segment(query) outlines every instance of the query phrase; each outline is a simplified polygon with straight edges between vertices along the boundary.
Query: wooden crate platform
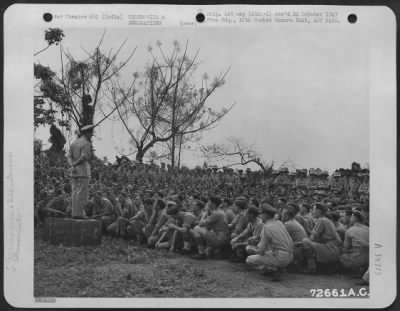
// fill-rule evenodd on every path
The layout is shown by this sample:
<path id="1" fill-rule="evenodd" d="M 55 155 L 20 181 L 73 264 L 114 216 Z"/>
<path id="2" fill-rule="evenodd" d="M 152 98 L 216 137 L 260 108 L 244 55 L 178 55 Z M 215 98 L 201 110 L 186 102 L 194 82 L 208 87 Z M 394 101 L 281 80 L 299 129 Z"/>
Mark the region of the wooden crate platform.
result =
<path id="1" fill-rule="evenodd" d="M 67 246 L 95 245 L 99 245 L 101 243 L 102 231 L 102 225 L 100 221 L 93 219 L 74 219 L 64 218 L 48 217 L 45 222 L 43 236 L 44 240 L 56 245 L 61 244 Z"/>

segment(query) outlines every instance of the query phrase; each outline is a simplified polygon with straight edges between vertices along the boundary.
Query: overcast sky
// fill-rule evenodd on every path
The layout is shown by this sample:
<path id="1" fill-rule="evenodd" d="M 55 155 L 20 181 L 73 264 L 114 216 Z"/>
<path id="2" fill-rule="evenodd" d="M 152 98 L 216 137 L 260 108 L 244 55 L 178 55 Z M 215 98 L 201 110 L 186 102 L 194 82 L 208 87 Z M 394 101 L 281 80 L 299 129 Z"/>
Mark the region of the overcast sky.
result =
<path id="1" fill-rule="evenodd" d="M 358 161 L 363 167 L 369 160 L 369 125 L 368 40 L 357 27 L 346 25 L 336 27 L 335 32 L 318 30 L 306 31 L 301 26 L 294 27 L 236 28 L 168 28 L 108 29 L 102 46 L 107 51 L 111 48 L 116 49 L 124 40 L 129 39 L 120 55 L 121 61 L 137 46 L 137 51 L 120 77 L 126 82 L 134 71 L 142 72 L 146 62 L 150 60 L 147 47 L 160 40 L 166 49 L 172 48 L 172 41 L 177 40 L 182 44 L 189 40 L 189 55 L 200 49 L 199 59 L 203 61 L 194 82 L 199 83 L 202 74 L 206 71 L 211 78 L 231 66 L 225 85 L 216 91 L 207 104 L 215 108 L 229 106 L 236 102 L 236 106 L 222 121 L 217 128 L 204 133 L 199 144 L 224 143 L 228 137 L 236 137 L 253 144 L 266 161 L 274 160 L 277 166 L 286 161 L 292 161 L 297 168 L 319 167 L 331 171 L 340 167 L 350 167 L 351 161 Z M 94 145 L 98 156 L 106 156 L 112 161 L 116 154 L 115 145 L 125 146 L 129 139 L 122 127 L 114 122 L 106 121 L 96 131 Z M 102 34 L 102 29 L 83 28 L 79 29 L 64 29 L 65 37 L 62 44 L 79 60 L 87 57 L 81 48 L 92 51 Z M 58 47 L 53 46 L 34 59 L 56 70 L 60 70 L 60 56 Z M 184 152 L 182 162 L 191 167 L 202 164 L 204 160 L 198 153 Z M 37 36 L 35 52 L 45 46 L 43 29 Z M 37 137 L 47 140 L 49 130 L 41 128 L 36 133 Z"/>

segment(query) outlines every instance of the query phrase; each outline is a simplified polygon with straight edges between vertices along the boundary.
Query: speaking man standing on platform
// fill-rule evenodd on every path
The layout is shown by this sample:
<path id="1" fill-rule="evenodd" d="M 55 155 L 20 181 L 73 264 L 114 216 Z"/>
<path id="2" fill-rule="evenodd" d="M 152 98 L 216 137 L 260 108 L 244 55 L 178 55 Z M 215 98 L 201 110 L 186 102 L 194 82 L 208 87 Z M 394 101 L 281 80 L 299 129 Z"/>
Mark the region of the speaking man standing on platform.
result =
<path id="1" fill-rule="evenodd" d="M 90 166 L 88 160 L 90 159 L 92 146 L 91 141 L 94 125 L 86 125 L 81 128 L 80 131 L 81 136 L 76 139 L 71 145 L 69 150 L 68 159 L 69 164 L 72 166 L 71 175 L 72 195 L 71 199 L 72 203 L 72 218 L 84 218 L 85 216 L 84 208 L 88 202 L 89 193 L 88 188 L 90 175 L 91 177 Z"/>

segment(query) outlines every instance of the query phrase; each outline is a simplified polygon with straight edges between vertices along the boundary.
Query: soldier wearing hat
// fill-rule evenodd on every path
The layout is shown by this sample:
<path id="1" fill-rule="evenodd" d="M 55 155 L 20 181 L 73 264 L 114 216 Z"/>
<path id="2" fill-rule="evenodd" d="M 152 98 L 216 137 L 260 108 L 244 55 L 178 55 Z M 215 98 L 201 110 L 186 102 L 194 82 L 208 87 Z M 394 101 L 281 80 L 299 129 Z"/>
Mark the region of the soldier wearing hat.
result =
<path id="1" fill-rule="evenodd" d="M 315 191 L 318 187 L 318 183 L 319 181 L 318 176 L 318 172 L 316 169 L 312 168 L 309 171 L 309 181 L 308 185 L 309 195 L 311 192 L 311 194 L 315 192 Z"/>
<path id="2" fill-rule="evenodd" d="M 328 171 L 324 170 L 325 171 L 321 171 L 321 174 L 320 172 L 317 188 L 318 190 L 322 190 L 325 191 L 329 189 L 329 181 L 328 179 L 329 175 Z"/>
<path id="3" fill-rule="evenodd" d="M 295 189 L 296 187 L 296 172 L 290 172 L 288 175 L 287 182 L 287 186 L 290 191 Z"/>
<path id="4" fill-rule="evenodd" d="M 361 269 L 364 273 L 369 265 L 369 227 L 363 224 L 363 217 L 360 211 L 355 210 L 352 214 L 350 221 L 352 226 L 345 232 L 343 247 L 343 253 L 340 257 L 340 262 L 344 267 L 353 269 L 357 270 Z"/>
<path id="5" fill-rule="evenodd" d="M 344 189 L 344 184 L 340 171 L 336 170 L 332 175 L 329 181 L 329 187 L 332 192 L 337 195 L 341 195 Z"/>
<path id="6" fill-rule="evenodd" d="M 246 249 L 248 246 L 252 246 L 258 243 L 260 239 L 261 229 L 262 231 L 263 224 L 258 216 L 259 214 L 259 210 L 256 206 L 252 205 L 247 210 L 247 218 L 248 220 L 246 228 L 238 235 L 231 240 L 231 244 L 234 254 L 231 261 L 244 261 L 247 254 Z"/>
<path id="7" fill-rule="evenodd" d="M 352 174 L 349 179 L 348 188 L 348 197 L 351 199 L 357 200 L 359 197 L 359 193 L 358 191 L 361 184 L 360 179 L 357 175 L 358 174 Z"/>
<path id="8" fill-rule="evenodd" d="M 369 199 L 369 173 L 368 171 L 364 171 L 362 175 L 362 182 L 360 185 L 358 190 L 361 202 L 364 202 Z"/>
<path id="9" fill-rule="evenodd" d="M 255 250 L 256 254 L 248 256 L 246 260 L 246 263 L 251 266 L 264 271 L 268 270 L 273 272 L 273 281 L 279 281 L 281 272 L 280 268 L 283 268 L 289 265 L 293 259 L 293 242 L 283 223 L 275 219 L 277 211 L 274 207 L 267 203 L 261 203 L 261 217 L 264 224 L 261 234 L 259 242 Z"/>
<path id="10" fill-rule="evenodd" d="M 313 207 L 313 217 L 317 220 L 309 238 L 303 239 L 304 252 L 307 259 L 307 267 L 305 273 L 316 273 L 316 263 L 336 263 L 339 259 L 342 243 L 333 223 L 326 216 L 328 208 L 324 203 L 316 202 Z"/>
<path id="11" fill-rule="evenodd" d="M 276 178 L 275 182 L 277 186 L 278 193 L 281 195 L 286 195 L 286 194 L 288 190 L 288 177 L 289 171 L 287 167 L 283 167 L 278 170 L 279 174 Z"/>
<path id="12" fill-rule="evenodd" d="M 296 189 L 303 190 L 307 189 L 307 170 L 297 169 L 296 172 L 296 176 L 295 183 L 294 185 Z"/>
<path id="13" fill-rule="evenodd" d="M 84 209 L 88 202 L 89 193 L 88 191 L 89 179 L 91 176 L 89 161 L 92 149 L 91 139 L 93 135 L 93 125 L 85 125 L 80 130 L 81 136 L 78 138 L 71 144 L 68 155 L 68 161 L 72 168 L 71 173 L 72 195 L 71 193 L 72 209 L 72 218 L 81 218 L 85 217 Z"/>

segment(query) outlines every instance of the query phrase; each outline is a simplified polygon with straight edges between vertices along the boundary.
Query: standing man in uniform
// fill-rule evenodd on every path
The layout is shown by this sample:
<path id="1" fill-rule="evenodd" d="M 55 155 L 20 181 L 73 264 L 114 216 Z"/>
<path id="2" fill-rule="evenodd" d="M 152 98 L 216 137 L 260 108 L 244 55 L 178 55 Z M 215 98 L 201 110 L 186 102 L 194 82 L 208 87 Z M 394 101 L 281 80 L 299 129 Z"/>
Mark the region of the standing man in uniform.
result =
<path id="1" fill-rule="evenodd" d="M 89 158 L 90 160 L 92 146 L 91 141 L 94 125 L 86 125 L 80 129 L 81 136 L 76 139 L 70 146 L 68 157 L 68 161 L 72 168 L 71 174 L 72 196 L 71 194 L 72 208 L 72 218 L 84 218 L 85 216 L 84 208 L 88 202 L 89 191 L 88 190 L 90 174 L 91 175 L 90 171 Z"/>

